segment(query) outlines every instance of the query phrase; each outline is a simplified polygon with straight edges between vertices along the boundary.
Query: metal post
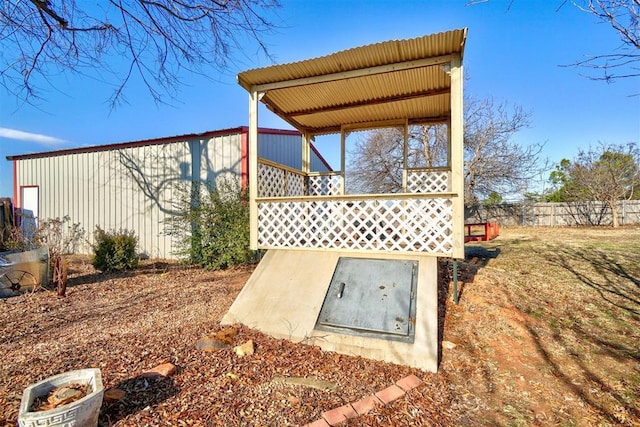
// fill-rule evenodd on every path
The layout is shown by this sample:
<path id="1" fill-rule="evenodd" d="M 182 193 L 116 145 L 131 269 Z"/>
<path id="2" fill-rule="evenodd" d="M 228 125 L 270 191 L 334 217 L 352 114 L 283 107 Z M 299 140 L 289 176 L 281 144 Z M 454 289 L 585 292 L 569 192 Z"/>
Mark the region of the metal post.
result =
<path id="1" fill-rule="evenodd" d="M 453 290 L 454 296 L 453 294 L 455 304 L 459 304 L 458 295 L 458 273 L 458 264 L 457 259 L 453 258 Z"/>

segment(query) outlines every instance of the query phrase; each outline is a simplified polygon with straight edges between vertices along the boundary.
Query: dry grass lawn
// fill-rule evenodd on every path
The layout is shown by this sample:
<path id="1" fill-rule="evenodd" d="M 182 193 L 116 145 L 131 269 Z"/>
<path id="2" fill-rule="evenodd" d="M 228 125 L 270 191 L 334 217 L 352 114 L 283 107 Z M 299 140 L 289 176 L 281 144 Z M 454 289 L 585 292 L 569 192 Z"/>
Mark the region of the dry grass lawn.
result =
<path id="1" fill-rule="evenodd" d="M 468 244 L 466 261 L 460 263 L 460 305 L 452 302 L 451 262 L 440 262 L 440 314 L 443 345 L 439 373 L 432 374 L 405 367 L 323 352 L 313 346 L 273 339 L 246 328 L 239 328 L 234 345 L 252 339 L 256 344 L 256 354 L 239 358 L 231 349 L 205 353 L 194 346 L 198 339 L 220 330 L 219 321 L 251 273 L 251 267 L 214 273 L 160 262 L 147 262 L 131 274 L 98 274 L 81 257 L 73 260 L 67 298 L 57 298 L 53 292 L 41 292 L 0 300 L 0 426 L 15 426 L 22 392 L 27 385 L 65 370 L 100 367 L 105 387 L 117 387 L 127 392 L 123 400 L 104 402 L 99 425 L 134 426 L 301 425 L 316 420 L 326 411 L 369 395 L 412 373 L 425 383 L 394 402 L 348 422 L 344 425 L 435 425 L 571 426 L 616 425 L 640 426 L 640 227 L 626 227 L 616 230 L 605 228 L 505 228 L 494 242 Z M 167 380 L 144 380 L 138 374 L 167 360 L 179 367 L 175 375 Z M 275 381 L 283 377 L 308 377 L 336 384 L 336 388 L 322 390 Z"/>
<path id="2" fill-rule="evenodd" d="M 450 353 L 444 353 L 441 372 L 458 387 L 457 393 L 465 394 L 477 402 L 479 415 L 487 424 L 510 425 L 640 425 L 640 227 L 626 227 L 615 230 L 608 228 L 521 228 L 503 230 L 499 238 L 491 242 L 467 245 L 467 281 L 463 284 L 460 306 L 448 306 L 443 338 L 460 344 Z"/>

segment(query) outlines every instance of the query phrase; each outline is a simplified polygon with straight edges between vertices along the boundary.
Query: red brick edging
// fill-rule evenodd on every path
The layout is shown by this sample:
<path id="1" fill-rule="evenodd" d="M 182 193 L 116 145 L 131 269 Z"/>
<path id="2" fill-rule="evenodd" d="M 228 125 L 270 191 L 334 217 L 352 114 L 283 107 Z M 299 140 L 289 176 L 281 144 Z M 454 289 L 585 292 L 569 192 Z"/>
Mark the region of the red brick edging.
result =
<path id="1" fill-rule="evenodd" d="M 371 395 L 352 403 L 344 405 L 322 413 L 322 417 L 315 421 L 306 425 L 305 427 L 323 427 L 336 426 L 344 422 L 348 419 L 353 418 L 367 413 L 377 406 L 387 404 L 405 395 L 406 392 L 417 387 L 423 383 L 416 375 L 410 375 L 403 378 L 392 385 Z"/>

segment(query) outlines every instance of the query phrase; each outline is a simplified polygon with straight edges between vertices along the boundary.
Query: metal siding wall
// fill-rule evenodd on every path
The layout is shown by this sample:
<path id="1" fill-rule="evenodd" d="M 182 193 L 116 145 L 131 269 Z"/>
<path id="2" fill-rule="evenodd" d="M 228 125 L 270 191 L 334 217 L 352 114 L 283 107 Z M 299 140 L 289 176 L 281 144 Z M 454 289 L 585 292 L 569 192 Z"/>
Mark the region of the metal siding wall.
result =
<path id="1" fill-rule="evenodd" d="M 291 135 L 269 134 L 260 134 L 259 139 L 258 151 L 260 157 L 300 170 L 302 167 L 302 140 L 301 136 Z M 329 170 L 312 149 L 311 152 L 311 171 L 318 172 L 324 172 Z"/>
<path id="2" fill-rule="evenodd" d="M 80 223 L 92 244 L 95 226 L 108 230 L 133 229 L 139 239 L 139 251 L 153 258 L 173 258 L 177 242 L 170 236 L 164 235 L 164 221 L 173 215 L 174 203 L 179 196 L 178 186 L 185 185 L 193 178 L 213 184 L 216 178 L 223 176 L 233 176 L 239 180 L 242 169 L 241 161 L 242 143 L 241 134 L 231 134 L 200 141 L 186 141 L 84 153 L 19 160 L 17 180 L 18 187 L 26 185 L 38 185 L 40 189 L 40 219 L 45 220 L 69 215 L 72 223 Z M 260 135 L 260 156 L 298 169 L 301 165 L 301 138 L 296 135 Z M 192 158 L 191 147 L 198 147 L 201 168 L 192 176 Z M 80 250 L 90 254 L 90 245 L 85 245 Z M 312 164 L 319 159 L 312 152 Z"/>
<path id="3" fill-rule="evenodd" d="M 310 168 L 312 172 L 328 172 L 329 170 L 323 161 L 320 160 L 320 159 L 312 149 L 311 154 Z"/>
<path id="4" fill-rule="evenodd" d="M 283 135 L 273 134 L 264 134 L 258 136 L 258 155 L 263 158 L 300 170 L 302 166 L 302 140 L 300 136 Z"/>
<path id="5" fill-rule="evenodd" d="M 241 174 L 241 145 L 242 139 L 240 134 L 233 134 L 210 139 L 203 144 L 201 163 L 201 170 L 200 181 L 212 183 L 210 184 L 218 183 L 220 178 L 237 180 L 238 184 Z"/>

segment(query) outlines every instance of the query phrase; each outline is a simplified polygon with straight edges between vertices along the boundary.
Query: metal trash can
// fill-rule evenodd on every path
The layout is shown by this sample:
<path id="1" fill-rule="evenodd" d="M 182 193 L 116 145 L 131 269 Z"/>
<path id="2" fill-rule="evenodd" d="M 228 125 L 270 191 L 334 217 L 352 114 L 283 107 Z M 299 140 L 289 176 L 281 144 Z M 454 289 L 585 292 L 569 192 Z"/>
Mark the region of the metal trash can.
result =
<path id="1" fill-rule="evenodd" d="M 45 287 L 49 287 L 49 253 L 47 245 L 42 247 L 28 251 L 16 251 L 0 252 L 0 298 L 14 296 L 24 292 L 32 290 L 37 286 Z"/>

